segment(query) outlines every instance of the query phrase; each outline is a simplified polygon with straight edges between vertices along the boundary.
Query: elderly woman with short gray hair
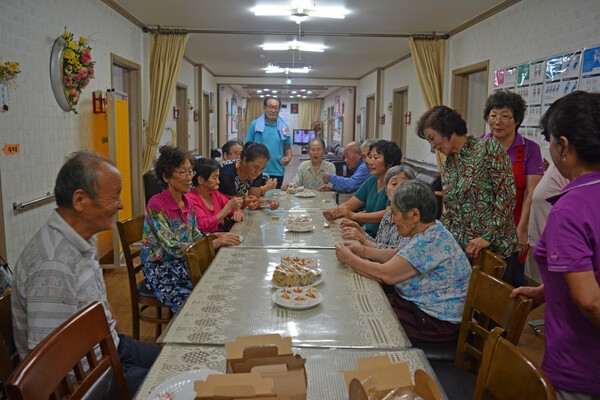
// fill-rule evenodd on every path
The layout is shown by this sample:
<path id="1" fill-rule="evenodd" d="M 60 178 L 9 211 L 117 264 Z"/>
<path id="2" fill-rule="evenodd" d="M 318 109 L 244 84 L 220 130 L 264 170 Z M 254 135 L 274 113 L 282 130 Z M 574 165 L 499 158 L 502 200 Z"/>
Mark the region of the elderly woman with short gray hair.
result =
<path id="1" fill-rule="evenodd" d="M 400 235 L 411 238 L 406 245 L 389 257 L 389 249 L 379 249 L 348 243 L 336 246 L 336 255 L 339 261 L 348 265 L 360 274 L 384 284 L 384 289 L 393 308 L 409 339 L 433 342 L 444 342 L 457 339 L 471 273 L 471 266 L 465 254 L 450 232 L 435 220 L 437 213 L 437 203 L 434 191 L 428 184 L 417 180 L 411 180 L 398 186 L 393 193 L 392 199 L 393 221 Z"/>
<path id="2" fill-rule="evenodd" d="M 375 238 L 366 233 L 357 222 L 347 219 L 343 219 L 340 224 L 342 231 L 342 239 L 353 239 L 359 241 L 363 246 L 392 249 L 396 250 L 404 246 L 409 240 L 409 238 L 401 236 L 392 220 L 392 209 L 390 207 L 382 218 L 379 229 Z M 405 164 L 390 167 L 384 177 L 384 183 L 387 196 L 391 202 L 394 190 L 401 184 L 407 181 L 415 178 L 416 174 L 413 168 Z M 395 254 L 391 252 L 390 256 Z"/>

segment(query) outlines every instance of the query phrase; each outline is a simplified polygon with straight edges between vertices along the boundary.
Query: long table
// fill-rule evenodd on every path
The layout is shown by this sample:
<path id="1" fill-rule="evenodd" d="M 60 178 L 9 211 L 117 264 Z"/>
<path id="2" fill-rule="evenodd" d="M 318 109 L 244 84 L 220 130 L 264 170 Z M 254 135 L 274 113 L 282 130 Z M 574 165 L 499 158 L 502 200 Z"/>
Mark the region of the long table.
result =
<path id="1" fill-rule="evenodd" d="M 164 343 L 218 345 L 233 341 L 239 336 L 278 333 L 291 337 L 294 345 L 301 347 L 401 349 L 410 347 L 410 343 L 378 283 L 355 273 L 348 267 L 338 262 L 333 249 L 270 249 L 222 248 L 206 272 L 160 340 Z M 325 279 L 317 288 L 323 297 L 323 302 L 311 308 L 300 310 L 284 308 L 272 302 L 271 295 L 275 290 L 271 282 L 272 274 L 282 256 L 297 256 L 317 259 Z"/>
<path id="2" fill-rule="evenodd" d="M 336 242 L 341 241 L 341 233 L 340 220 L 331 221 L 328 227 L 324 226 L 325 219 L 322 213 L 322 209 L 306 208 L 295 208 L 297 209 L 253 210 L 248 212 L 245 221 L 235 224 L 230 232 L 243 236 L 243 239 L 239 247 L 248 248 L 327 248 L 331 249 L 335 247 Z M 314 229 L 304 232 L 291 231 L 285 228 L 285 220 L 290 217 L 295 217 L 300 215 L 308 215 L 312 218 Z"/>
<path id="3" fill-rule="evenodd" d="M 159 340 L 163 345 L 162 351 L 136 395 L 134 400 L 144 400 L 159 385 L 183 372 L 198 369 L 208 369 L 224 372 L 226 356 L 224 344 L 242 336 L 275 333 L 291 337 L 295 352 L 307 359 L 308 400 L 328 400 L 347 399 L 347 391 L 341 370 L 356 369 L 356 359 L 386 354 L 395 362 L 406 361 L 412 374 L 417 369 L 423 369 L 435 379 L 435 375 L 421 350 L 410 348 L 410 343 L 389 304 L 379 284 L 357 274 L 348 267 L 338 262 L 335 253 L 335 244 L 341 240 L 339 221 L 334 221 L 328 228 L 323 226 L 322 210 L 336 206 L 332 192 L 325 192 L 309 198 L 297 197 L 289 194 L 284 197 L 277 196 L 281 206 L 276 210 L 260 210 L 248 211 L 246 221 L 235 225 L 232 232 L 244 236 L 241 246 L 220 249 L 208 270 L 194 289 Z M 283 256 L 296 256 L 317 259 L 325 277 L 316 287 L 323 297 L 322 302 L 311 308 L 301 310 L 285 308 L 274 303 L 270 296 L 276 291 L 271 282 L 272 273 Z M 315 229 L 308 232 L 288 232 L 282 224 L 286 217 L 307 214 L 313 218 Z"/>
<path id="4" fill-rule="evenodd" d="M 343 349 L 317 349 L 292 347 L 294 354 L 298 354 L 306 359 L 307 385 L 307 400 L 345 400 L 349 397 L 342 371 L 356 369 L 356 359 L 387 354 L 393 362 L 407 362 L 412 375 L 416 369 L 423 369 L 435 379 L 435 374 L 421 349 L 409 349 L 394 351 Z M 227 355 L 223 346 L 201 346 L 165 345 L 142 385 L 136 394 L 134 400 L 161 400 L 168 397 L 148 397 L 160 384 L 181 373 L 187 371 L 202 369 L 208 369 L 225 373 Z"/>

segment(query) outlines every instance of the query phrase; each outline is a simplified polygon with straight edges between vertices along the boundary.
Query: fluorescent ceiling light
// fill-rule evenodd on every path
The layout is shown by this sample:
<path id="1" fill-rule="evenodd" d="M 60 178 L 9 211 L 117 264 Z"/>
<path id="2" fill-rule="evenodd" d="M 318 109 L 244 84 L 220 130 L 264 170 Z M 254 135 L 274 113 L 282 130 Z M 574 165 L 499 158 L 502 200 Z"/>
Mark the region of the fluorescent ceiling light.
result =
<path id="1" fill-rule="evenodd" d="M 284 43 L 268 43 L 261 46 L 265 51 L 279 51 L 296 50 L 308 52 L 323 52 L 327 47 L 321 44 L 303 42 L 295 40 L 290 42 Z"/>
<path id="2" fill-rule="evenodd" d="M 286 73 L 284 74 L 293 73 L 306 73 L 310 72 L 310 67 L 307 66 L 295 68 L 293 67 L 281 67 L 276 65 L 270 64 L 269 65 L 265 70 L 266 73 Z"/>
<path id="3" fill-rule="evenodd" d="M 313 7 L 310 0 L 294 0 L 290 7 L 276 6 L 272 5 L 256 6 L 252 10 L 256 16 L 289 16 L 298 24 L 310 17 L 330 18 L 339 19 L 344 19 L 349 12 L 342 7 Z"/>

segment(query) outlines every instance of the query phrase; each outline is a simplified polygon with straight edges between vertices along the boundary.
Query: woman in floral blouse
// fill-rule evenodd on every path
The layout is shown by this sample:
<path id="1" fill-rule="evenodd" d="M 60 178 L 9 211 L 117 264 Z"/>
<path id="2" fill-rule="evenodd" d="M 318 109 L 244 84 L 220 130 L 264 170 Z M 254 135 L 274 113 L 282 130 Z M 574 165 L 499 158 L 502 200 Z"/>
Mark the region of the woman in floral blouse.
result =
<path id="1" fill-rule="evenodd" d="M 152 197 L 147 205 L 142 242 L 141 255 L 142 267 L 147 286 L 154 294 L 156 298 L 175 312 L 179 310 L 192 290 L 192 284 L 183 251 L 186 246 L 201 238 L 203 234 L 198 227 L 195 213 L 191 203 L 184 195 L 190 190 L 191 181 L 195 173 L 193 168 L 194 158 L 192 154 L 180 148 L 168 146 L 163 146 L 159 149 L 160 155 L 155 164 L 155 170 L 157 177 L 161 177 L 167 186 L 162 192 Z"/>
<path id="2" fill-rule="evenodd" d="M 307 189 L 317 189 L 323 186 L 323 175 L 326 174 L 336 175 L 336 169 L 333 163 L 322 159 L 325 151 L 325 144 L 322 138 L 318 137 L 310 140 L 309 143 L 309 153 L 310 159 L 302 162 L 299 166 L 296 174 L 291 183 L 282 185 L 282 190 L 287 190 L 288 185 L 289 186 L 297 187 L 302 186 Z"/>
<path id="3" fill-rule="evenodd" d="M 443 202 L 445 210 L 440 221 L 454 236 L 469 258 L 474 259 L 482 249 L 487 248 L 501 256 L 507 263 L 506 276 L 510 276 L 516 267 L 517 235 L 513 212 L 515 206 L 516 190 L 512 170 L 511 161 L 498 140 L 479 140 L 467 135 L 466 124 L 458 112 L 446 106 L 435 106 L 426 112 L 419 120 L 417 130 L 418 136 L 429 141 L 431 148 L 441 152 L 448 157 L 441 170 L 443 189 Z"/>

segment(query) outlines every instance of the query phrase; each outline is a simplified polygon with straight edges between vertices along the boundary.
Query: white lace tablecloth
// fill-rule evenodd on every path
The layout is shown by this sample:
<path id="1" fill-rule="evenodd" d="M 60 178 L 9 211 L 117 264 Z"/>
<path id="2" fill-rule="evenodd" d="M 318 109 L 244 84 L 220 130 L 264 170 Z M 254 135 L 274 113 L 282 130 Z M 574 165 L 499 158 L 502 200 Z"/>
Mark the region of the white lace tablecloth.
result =
<path id="1" fill-rule="evenodd" d="M 324 218 L 321 209 L 304 208 L 289 210 L 282 209 L 274 210 L 252 210 L 247 213 L 246 220 L 234 225 L 230 232 L 243 236 L 242 243 L 236 247 L 255 248 L 331 248 L 335 248 L 335 243 L 341 241 L 340 219 L 330 222 L 329 227 L 324 227 Z M 289 217 L 294 217 L 300 215 L 308 215 L 312 218 L 314 229 L 306 232 L 293 232 L 286 229 L 284 225 L 284 220 Z"/>
<path id="2" fill-rule="evenodd" d="M 319 209 L 332 208 L 337 206 L 335 199 L 336 193 L 331 191 L 319 192 L 315 190 L 311 190 L 310 192 L 316 195 L 313 197 L 302 197 L 305 193 L 297 194 L 288 194 L 277 189 L 269 191 L 265 194 L 265 198 L 278 200 L 280 204 L 278 209 L 287 210 L 304 209 L 308 208 Z M 285 194 L 282 197 L 281 193 Z"/>
<path id="3" fill-rule="evenodd" d="M 435 379 L 435 375 L 421 349 L 410 349 L 395 351 L 360 350 L 352 349 L 314 349 L 293 347 L 293 352 L 300 355 L 306 359 L 307 385 L 307 400 L 345 400 L 349 398 L 342 371 L 356 369 L 356 360 L 360 358 L 369 357 L 385 354 L 389 355 L 393 362 L 403 361 L 408 363 L 412 375 L 416 369 L 423 369 Z M 226 351 L 223 346 L 199 346 L 165 345 L 141 387 L 140 387 L 133 400 L 160 400 L 148 397 L 154 389 L 167 380 L 183 372 L 198 369 L 210 369 L 225 372 Z M 442 391 L 442 397 L 446 400 L 446 396 Z"/>
<path id="4" fill-rule="evenodd" d="M 218 345 L 233 341 L 239 336 L 277 333 L 291 337 L 295 346 L 307 347 L 373 348 L 378 349 L 401 349 L 410 347 L 410 343 L 379 284 L 357 274 L 348 267 L 338 262 L 333 249 L 267 249 L 221 248 L 207 272 L 193 291 L 160 340 L 164 343 Z M 311 308 L 300 310 L 284 308 L 272 302 L 271 295 L 276 290 L 271 283 L 272 273 L 284 255 L 316 258 L 324 275 L 324 281 L 316 287 L 323 296 L 322 302 Z"/>

